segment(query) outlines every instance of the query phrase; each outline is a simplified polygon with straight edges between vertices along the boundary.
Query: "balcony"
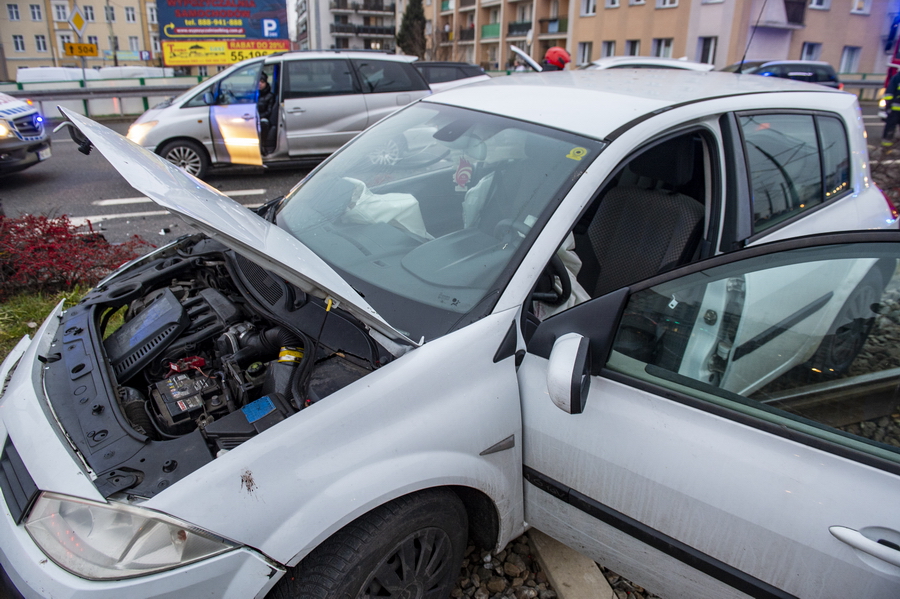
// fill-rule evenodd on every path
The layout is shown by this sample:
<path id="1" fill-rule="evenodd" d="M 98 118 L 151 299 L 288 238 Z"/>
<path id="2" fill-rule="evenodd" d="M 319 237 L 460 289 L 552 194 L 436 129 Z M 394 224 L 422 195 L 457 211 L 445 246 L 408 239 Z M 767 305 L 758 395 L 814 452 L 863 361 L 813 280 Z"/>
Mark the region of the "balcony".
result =
<path id="1" fill-rule="evenodd" d="M 567 19 L 555 18 L 550 19 L 540 19 L 540 35 L 551 34 L 567 33 Z"/>
<path id="2" fill-rule="evenodd" d="M 467 8 L 471 8 L 476 6 L 477 0 L 460 0 L 459 4 L 460 8 L 460 10 Z"/>
<path id="3" fill-rule="evenodd" d="M 329 6 L 332 11 L 342 11 L 351 12 L 354 10 L 349 1 L 350 0 L 332 0 Z"/>
<path id="4" fill-rule="evenodd" d="M 475 30 L 473 26 L 469 28 L 463 28 L 459 30 L 458 40 L 462 42 L 465 41 L 474 41 L 475 35 Z"/>
<path id="5" fill-rule="evenodd" d="M 357 27 L 357 34 L 363 36 L 384 36 L 393 37 L 395 34 L 395 28 L 386 26 L 376 26 L 362 25 Z"/>
<path id="6" fill-rule="evenodd" d="M 500 38 L 500 23 L 494 23 L 481 26 L 481 39 L 494 38 Z"/>
<path id="7" fill-rule="evenodd" d="M 441 12 L 453 11 L 454 7 L 454 1 L 452 0 L 442 0 L 441 5 Z"/>
<path id="8" fill-rule="evenodd" d="M 514 37 L 525 37 L 532 28 L 532 24 L 531 20 L 526 22 L 513 22 L 508 24 L 507 36 Z"/>
<path id="9" fill-rule="evenodd" d="M 386 4 L 381 0 L 365 0 L 361 3 L 353 3 L 352 5 L 355 10 L 361 13 L 389 13 L 393 14 L 395 11 L 395 4 Z"/>
<path id="10" fill-rule="evenodd" d="M 330 27 L 331 34 L 356 35 L 356 25 L 351 24 L 337 23 L 332 23 Z"/>

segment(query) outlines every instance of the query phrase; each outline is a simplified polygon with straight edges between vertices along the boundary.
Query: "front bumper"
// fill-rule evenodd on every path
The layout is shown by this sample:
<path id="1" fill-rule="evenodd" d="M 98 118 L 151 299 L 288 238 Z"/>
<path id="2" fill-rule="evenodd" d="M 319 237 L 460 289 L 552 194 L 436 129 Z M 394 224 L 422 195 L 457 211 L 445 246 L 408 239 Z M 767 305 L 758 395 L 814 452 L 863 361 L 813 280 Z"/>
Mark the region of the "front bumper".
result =
<path id="1" fill-rule="evenodd" d="M 168 597 L 190 598 L 195 597 L 248 598 L 264 596 L 285 571 L 252 549 L 241 548 L 168 571 L 142 577 L 113 581 L 89 581 L 69 573 L 48 559 L 35 543 L 22 525 L 17 525 L 5 496 L 0 492 L 0 597 L 50 598 L 133 599 Z M 52 416 L 42 404 L 42 365 L 36 357 L 49 355 L 55 349 L 50 345 L 59 322 L 60 304 L 36 333 L 33 341 L 20 343 L 0 368 L 0 377 L 9 381 L 0 400 L 0 447 L 5 446 L 9 438 L 13 441 L 28 473 L 38 488 L 103 501 L 89 475 L 80 465 L 52 422 Z"/>
<path id="2" fill-rule="evenodd" d="M 46 159 L 50 157 L 51 149 L 51 143 L 49 139 L 14 148 L 5 148 L 0 145 L 0 173 L 8 173 L 20 171 Z"/>

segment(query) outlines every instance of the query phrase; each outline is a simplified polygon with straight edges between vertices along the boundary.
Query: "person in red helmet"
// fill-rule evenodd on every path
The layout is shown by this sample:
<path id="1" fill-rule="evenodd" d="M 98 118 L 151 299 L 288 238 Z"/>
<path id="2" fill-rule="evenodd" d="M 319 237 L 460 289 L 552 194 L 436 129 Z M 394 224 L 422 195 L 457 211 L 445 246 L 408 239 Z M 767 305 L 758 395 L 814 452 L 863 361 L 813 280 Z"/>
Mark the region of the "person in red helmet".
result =
<path id="1" fill-rule="evenodd" d="M 542 67 L 544 71 L 560 70 L 564 70 L 567 63 L 571 62 L 571 56 L 563 47 L 555 46 L 548 49 L 544 57 Z"/>

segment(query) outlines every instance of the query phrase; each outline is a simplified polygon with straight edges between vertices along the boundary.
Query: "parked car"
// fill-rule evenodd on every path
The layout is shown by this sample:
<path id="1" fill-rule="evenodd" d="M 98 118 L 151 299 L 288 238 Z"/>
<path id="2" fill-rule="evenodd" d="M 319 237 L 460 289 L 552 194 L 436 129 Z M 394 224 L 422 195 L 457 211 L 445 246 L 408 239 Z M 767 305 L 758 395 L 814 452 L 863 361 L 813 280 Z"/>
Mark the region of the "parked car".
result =
<path id="1" fill-rule="evenodd" d="M 411 63 L 417 58 L 368 52 L 319 51 L 285 53 L 240 62 L 185 93 L 144 112 L 129 129 L 128 138 L 179 166 L 191 174 L 203 178 L 210 166 L 232 164 L 267 165 L 302 160 L 320 160 L 337 149 L 361 131 L 399 108 L 431 92 L 427 83 Z M 264 74 L 280 107 L 275 122 L 261 122 L 256 107 L 260 79 Z"/>
<path id="2" fill-rule="evenodd" d="M 0 174 L 20 171 L 51 157 L 51 138 L 44 126 L 44 119 L 30 100 L 21 100 L 0 92 Z"/>
<path id="3" fill-rule="evenodd" d="M 433 91 L 437 92 L 470 83 L 487 80 L 491 77 L 480 66 L 463 62 L 425 61 L 417 61 L 412 64 L 423 76 Z"/>
<path id="4" fill-rule="evenodd" d="M 724 68 L 723 71 L 757 75 L 790 79 L 812 83 L 816 83 L 841 90 L 844 89 L 834 68 L 828 62 L 798 60 L 794 61 L 782 60 L 774 61 L 746 61 L 742 63 L 737 63 Z"/>
<path id="5" fill-rule="evenodd" d="M 28 597 L 448 597 L 468 538 L 497 551 L 531 525 L 664 597 L 898 597 L 900 557 L 900 442 L 891 441 L 898 363 L 879 351 L 898 335 L 897 213 L 869 178 L 866 145 L 854 95 L 791 81 L 680 71 L 611 69 L 497 78 L 426 97 L 373 126 L 333 155 L 286 195 L 252 212 L 167 162 L 81 115 L 64 109 L 79 143 L 91 143 L 137 189 L 199 230 L 122 267 L 72 307 L 61 306 L 0 365 L 0 493 L 0 564 L 14 587 Z M 404 149 L 395 161 L 381 160 L 386 144 Z M 121 311 L 125 322 L 113 331 L 111 314 Z"/>
<path id="6" fill-rule="evenodd" d="M 693 70 L 698 71 L 711 71 L 715 65 L 681 59 L 657 57 L 635 56 L 618 56 L 598 59 L 590 63 L 580 66 L 581 69 L 596 70 L 615 68 L 647 68 Z"/>

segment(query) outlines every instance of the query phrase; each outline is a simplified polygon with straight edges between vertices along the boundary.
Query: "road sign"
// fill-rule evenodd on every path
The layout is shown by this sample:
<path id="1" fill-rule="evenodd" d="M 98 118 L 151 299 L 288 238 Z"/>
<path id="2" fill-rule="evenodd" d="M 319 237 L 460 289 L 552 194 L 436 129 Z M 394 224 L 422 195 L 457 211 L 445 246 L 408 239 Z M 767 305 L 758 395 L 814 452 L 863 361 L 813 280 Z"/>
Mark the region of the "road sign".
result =
<path id="1" fill-rule="evenodd" d="M 66 56 L 97 57 L 98 55 L 98 44 L 76 43 L 65 43 L 64 46 Z"/>
<path id="2" fill-rule="evenodd" d="M 83 34 L 87 22 L 81 12 L 80 8 L 76 4 L 69 16 L 68 21 L 71 26 L 78 34 L 80 39 Z M 96 57 L 96 53 L 91 55 Z"/>

